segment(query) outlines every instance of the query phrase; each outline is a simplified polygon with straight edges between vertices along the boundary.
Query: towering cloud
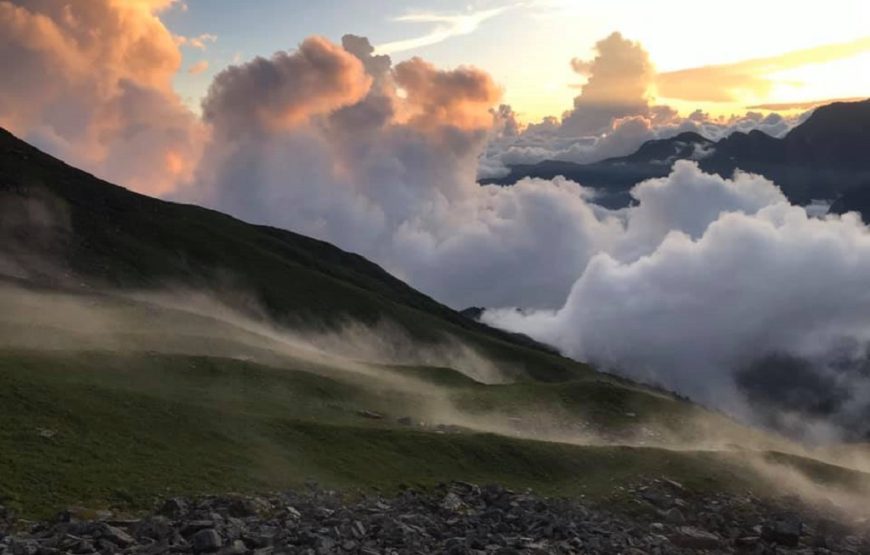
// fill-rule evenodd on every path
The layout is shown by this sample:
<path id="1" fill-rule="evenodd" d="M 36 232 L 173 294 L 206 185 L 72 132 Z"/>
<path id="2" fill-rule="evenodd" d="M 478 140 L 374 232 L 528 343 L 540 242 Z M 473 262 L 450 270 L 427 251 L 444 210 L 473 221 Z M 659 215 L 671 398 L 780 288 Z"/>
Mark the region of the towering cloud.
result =
<path id="1" fill-rule="evenodd" d="M 0 81 L 0 124 L 58 155 L 104 177 L 146 192 L 159 193 L 171 190 L 178 181 L 190 178 L 197 161 L 204 133 L 195 116 L 183 106 L 172 89 L 171 80 L 182 60 L 175 40 L 155 14 L 171 5 L 171 0 L 146 0 L 131 2 L 100 0 L 72 3 L 61 0 L 0 0 L 0 69 L 7 78 Z"/>
<path id="2" fill-rule="evenodd" d="M 649 88 L 655 73 L 648 54 L 639 43 L 627 40 L 618 33 L 614 33 L 596 44 L 597 55 L 592 61 L 572 60 L 572 68 L 587 79 L 580 95 L 575 98 L 573 110 L 564 117 L 562 124 L 562 133 L 573 136 L 598 135 L 610 128 L 613 120 L 630 116 L 646 116 L 649 112 Z"/>
<path id="3" fill-rule="evenodd" d="M 320 39 L 306 41 L 298 50 L 234 67 L 217 76 L 203 107 L 213 135 L 190 198 L 258 222 L 282 226 L 325 239 L 373 258 L 416 286 L 458 307 L 477 302 L 497 306 L 534 302 L 536 306 L 559 306 L 586 260 L 619 224 L 613 217 L 597 218 L 596 208 L 584 202 L 586 192 L 573 183 L 525 182 L 513 188 L 480 188 L 475 181 L 478 159 L 489 137 L 500 90 L 486 73 L 468 66 L 445 71 L 417 58 L 392 66 L 387 56 L 376 56 L 365 38 L 346 36 L 342 48 Z"/>
<path id="4" fill-rule="evenodd" d="M 268 133 L 296 127 L 317 116 L 327 114 L 361 100 L 368 92 L 371 82 L 360 60 L 341 48 L 320 37 L 313 37 L 304 41 L 295 53 L 278 52 L 271 59 L 257 58 L 241 66 L 232 66 L 217 75 L 203 104 L 204 118 L 221 132 L 231 134 L 254 132 Z"/>

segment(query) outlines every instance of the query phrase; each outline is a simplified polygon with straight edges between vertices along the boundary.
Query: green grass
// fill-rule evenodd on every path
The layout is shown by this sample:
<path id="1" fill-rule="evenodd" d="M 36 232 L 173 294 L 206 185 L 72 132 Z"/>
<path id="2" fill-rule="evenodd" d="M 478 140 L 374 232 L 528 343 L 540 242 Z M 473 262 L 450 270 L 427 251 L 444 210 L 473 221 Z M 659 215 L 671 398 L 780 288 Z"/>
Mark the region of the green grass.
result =
<path id="1" fill-rule="evenodd" d="M 484 434 L 445 434 L 401 429 L 353 416 L 351 408 L 379 406 L 363 394 L 326 379 L 294 372 L 266 379 L 263 369 L 244 364 L 185 357 L 165 357 L 151 375 L 135 378 L 102 365 L 111 356 L 86 356 L 75 362 L 17 355 L 0 359 L 0 490 L 10 501 L 36 514 L 46 514 L 65 504 L 147 504 L 155 495 L 214 491 L 267 489 L 301 485 L 307 478 L 338 487 L 396 487 L 400 482 L 428 484 L 447 479 L 494 481 L 558 492 L 568 484 L 573 492 L 590 486 L 596 473 L 615 479 L 639 463 L 664 468 L 683 459 L 672 454 L 615 449 L 589 448 L 518 440 Z M 146 372 L 148 364 L 138 364 L 135 373 Z M 53 437 L 42 437 L 39 430 L 53 430 Z M 128 365 L 130 356 L 113 362 Z"/>
<path id="2" fill-rule="evenodd" d="M 500 483 L 517 488 L 531 487 L 543 493 L 601 498 L 617 494 L 620 486 L 655 476 L 675 478 L 696 489 L 741 491 L 758 485 L 751 474 L 733 459 L 715 453 L 607 446 L 580 446 L 476 433 L 439 434 L 427 429 L 401 427 L 392 419 L 427 401 L 373 385 L 367 378 L 337 379 L 300 370 L 270 367 L 237 360 L 176 355 L 6 351 L 0 354 L 0 498 L 31 516 L 46 516 L 69 505 L 134 509 L 150 506 L 158 496 L 235 491 L 260 491 L 302 486 L 309 479 L 330 487 L 395 489 L 401 484 L 426 486 L 452 479 Z M 450 383 L 449 392 L 483 396 L 490 390 L 499 403 L 535 396 L 534 388 L 518 396 L 514 386 L 483 386 L 452 376 L 449 370 L 435 369 L 432 380 Z M 383 411 L 389 418 L 374 420 L 359 417 L 357 410 Z M 396 371 L 426 377 L 428 369 L 392 368 Z M 582 404 L 598 404 L 594 386 Z M 547 391 L 537 402 L 550 402 L 552 394 Z M 615 401 L 607 396 L 599 400 L 606 406 Z"/>

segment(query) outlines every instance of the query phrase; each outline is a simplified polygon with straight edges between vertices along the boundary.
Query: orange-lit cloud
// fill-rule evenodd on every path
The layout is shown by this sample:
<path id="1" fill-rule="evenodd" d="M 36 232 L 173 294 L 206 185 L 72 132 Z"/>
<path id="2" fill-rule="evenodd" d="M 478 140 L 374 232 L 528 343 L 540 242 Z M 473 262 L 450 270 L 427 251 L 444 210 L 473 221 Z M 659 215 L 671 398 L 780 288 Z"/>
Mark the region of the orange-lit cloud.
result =
<path id="1" fill-rule="evenodd" d="M 705 66 L 658 74 L 655 79 L 658 94 L 662 97 L 687 101 L 702 102 L 735 102 L 747 97 L 754 98 L 764 98 L 770 93 L 774 85 L 772 74 L 778 72 L 805 66 L 830 62 L 855 56 L 870 51 L 870 36 L 852 41 L 826 45 L 790 52 L 776 56 L 748 60 L 727 64 Z"/>
<path id="2" fill-rule="evenodd" d="M 259 57 L 242 65 L 232 66 L 216 76 L 203 103 L 203 112 L 205 119 L 225 132 L 237 133 L 243 130 L 279 130 L 295 127 L 316 116 L 326 114 L 359 101 L 369 92 L 372 80 L 359 59 L 341 47 L 321 37 L 310 37 L 303 42 L 295 52 L 278 52 L 269 59 Z"/>
<path id="3" fill-rule="evenodd" d="M 216 35 L 207 33 L 192 37 L 187 37 L 179 35 L 175 36 L 176 43 L 180 46 L 189 46 L 196 49 L 205 50 L 208 44 L 216 42 L 218 37 Z"/>
<path id="4" fill-rule="evenodd" d="M 209 66 L 209 62 L 206 60 L 201 60 L 196 62 L 188 68 L 188 74 L 195 75 L 201 74 L 208 70 Z"/>
<path id="5" fill-rule="evenodd" d="M 173 4 L 167 0 L 144 0 L 134 1 L 100 0 L 72 3 L 61 0 L 46 0 L 35 4 L 21 0 L 0 0 L 0 72 L 16 78 L 0 80 L 0 125 L 79 166 L 118 183 L 144 192 L 159 193 L 173 189 L 179 179 L 192 176 L 204 135 L 196 117 L 186 109 L 172 89 L 172 77 L 178 70 L 182 59 L 175 40 L 156 15 Z M 169 169 L 165 162 L 172 151 L 184 162 Z"/>
<path id="6" fill-rule="evenodd" d="M 426 126 L 450 125 L 464 129 L 482 129 L 493 125 L 490 110 L 500 99 L 501 91 L 488 73 L 469 67 L 462 67 L 449 71 L 439 70 L 433 65 L 419 58 L 414 58 L 395 66 L 395 81 L 406 93 L 406 106 L 413 122 Z"/>

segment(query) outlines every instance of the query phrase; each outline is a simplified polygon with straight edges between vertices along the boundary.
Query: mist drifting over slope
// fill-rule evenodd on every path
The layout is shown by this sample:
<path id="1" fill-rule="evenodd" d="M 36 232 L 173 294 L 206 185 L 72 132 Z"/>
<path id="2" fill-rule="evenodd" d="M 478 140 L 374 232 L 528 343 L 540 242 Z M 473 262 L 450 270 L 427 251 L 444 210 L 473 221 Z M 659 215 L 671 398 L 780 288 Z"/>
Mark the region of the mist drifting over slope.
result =
<path id="1" fill-rule="evenodd" d="M 414 286 L 455 307 L 486 306 L 485 321 L 551 343 L 567 354 L 669 387 L 731 412 L 791 426 L 793 414 L 818 416 L 822 432 L 846 429 L 865 435 L 866 346 L 870 336 L 870 267 L 868 229 L 853 215 L 810 218 L 803 208 L 790 205 L 773 182 L 741 173 L 728 180 L 704 174 L 692 163 L 678 162 L 669 178 L 639 184 L 632 193 L 638 205 L 614 212 L 591 203 L 595 193 L 567 180 L 524 180 L 511 187 L 478 186 L 476 177 L 517 156 L 559 157 L 587 161 L 630 151 L 644 140 L 692 129 L 723 134 L 734 128 L 761 128 L 780 135 L 795 122 L 754 114 L 720 123 L 699 112 L 685 118 L 646 96 L 652 68 L 644 48 L 616 34 L 600 42 L 594 60 L 575 60 L 573 68 L 589 79 L 566 117 L 521 130 L 510 107 L 499 107 L 502 90 L 485 71 L 469 66 L 443 70 L 417 57 L 397 64 L 376 52 L 365 38 L 347 34 L 339 44 L 322 37 L 307 38 L 298 48 L 236 64 L 216 75 L 198 117 L 181 103 L 169 83 L 180 62 L 177 42 L 158 17 L 171 1 L 156 0 L 128 5 L 104 0 L 75 7 L 77 17 L 68 17 L 67 2 L 45 0 L 38 3 L 0 1 L 0 35 L 17 79 L 0 83 L 0 123 L 53 152 L 136 189 L 213 207 L 253 222 L 283 227 L 328 241 L 371 258 Z M 104 29 L 102 44 L 95 45 L 86 29 Z M 30 31 L 40 26 L 51 31 L 38 36 Z M 763 376 L 783 376 L 772 384 Z"/>

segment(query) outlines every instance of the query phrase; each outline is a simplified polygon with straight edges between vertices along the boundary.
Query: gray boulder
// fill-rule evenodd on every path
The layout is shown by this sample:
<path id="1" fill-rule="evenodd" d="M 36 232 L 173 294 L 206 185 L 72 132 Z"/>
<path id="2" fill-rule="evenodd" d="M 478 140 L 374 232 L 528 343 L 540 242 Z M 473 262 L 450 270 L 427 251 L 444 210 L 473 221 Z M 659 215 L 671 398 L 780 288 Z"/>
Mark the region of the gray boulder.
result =
<path id="1" fill-rule="evenodd" d="M 223 546 L 223 541 L 220 535 L 213 529 L 206 529 L 196 532 L 191 539 L 191 544 L 195 552 L 199 553 L 216 551 Z"/>

